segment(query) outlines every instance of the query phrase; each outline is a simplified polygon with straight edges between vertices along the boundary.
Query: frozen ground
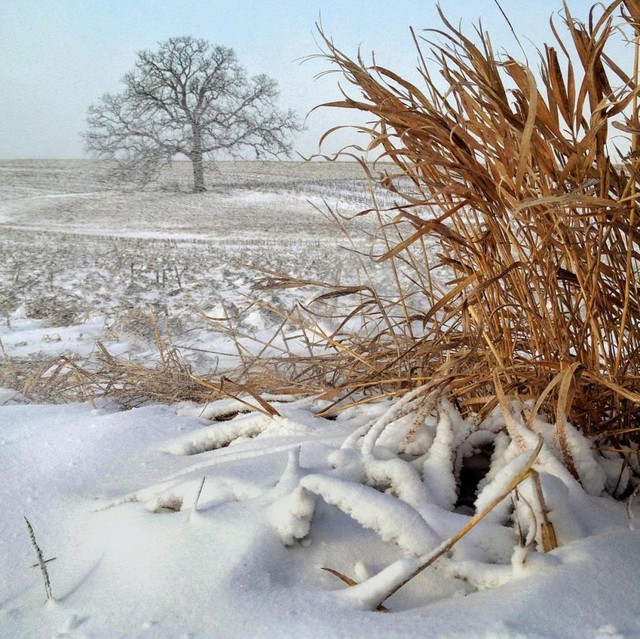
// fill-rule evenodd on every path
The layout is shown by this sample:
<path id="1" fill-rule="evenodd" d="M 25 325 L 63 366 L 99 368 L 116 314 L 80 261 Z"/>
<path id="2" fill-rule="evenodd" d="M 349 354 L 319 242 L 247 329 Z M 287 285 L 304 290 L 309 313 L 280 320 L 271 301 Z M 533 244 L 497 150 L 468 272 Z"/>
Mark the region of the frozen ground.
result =
<path id="1" fill-rule="evenodd" d="M 311 398 L 287 404 L 270 397 L 272 416 L 226 399 L 212 404 L 149 405 L 124 411 L 105 401 L 88 404 L 30 404 L 10 389 L 0 389 L 0 482 L 2 498 L 0 561 L 0 638 L 201 638 L 432 637 L 490 639 L 633 639 L 640 636 L 640 534 L 633 528 L 638 511 L 605 495 L 625 488 L 629 479 L 614 456 L 601 457 L 570 427 L 568 433 L 582 486 L 561 466 L 552 427 L 538 419 L 533 433 L 523 427 L 517 409 L 508 435 L 498 413 L 480 425 L 462 419 L 451 404 L 428 395 L 355 407 L 328 419 L 318 415 L 324 404 Z M 246 266 L 255 263 L 306 278 L 354 278 L 354 256 L 338 250 L 339 237 L 308 202 L 327 200 L 354 211 L 365 192 L 356 167 L 301 167 L 254 164 L 219 167 L 219 186 L 200 199 L 185 193 L 150 191 L 142 194 L 106 192 L 88 163 L 0 162 L 1 337 L 6 356 L 27 362 L 62 353 L 90 358 L 97 338 L 125 357 L 153 360 L 147 314 L 166 318 L 166 329 L 200 369 L 216 365 L 225 342 L 198 322 L 198 313 L 231 308 L 247 333 L 262 331 L 273 319 L 250 308 L 256 274 Z M 540 440 L 544 442 L 535 464 L 560 547 L 546 554 L 539 544 L 542 513 L 531 479 L 527 479 L 470 533 L 384 603 L 390 612 L 372 612 L 383 596 L 509 488 Z M 493 452 L 489 471 L 472 500 L 462 503 L 460 489 L 468 462 L 488 446 Z M 48 570 L 53 598 L 46 603 L 43 581 L 24 517 L 28 517 Z M 272 305 L 289 305 L 297 293 L 272 294 Z M 351 588 L 324 568 L 331 568 L 359 583 Z M 184 172 L 172 180 L 186 184 Z"/>

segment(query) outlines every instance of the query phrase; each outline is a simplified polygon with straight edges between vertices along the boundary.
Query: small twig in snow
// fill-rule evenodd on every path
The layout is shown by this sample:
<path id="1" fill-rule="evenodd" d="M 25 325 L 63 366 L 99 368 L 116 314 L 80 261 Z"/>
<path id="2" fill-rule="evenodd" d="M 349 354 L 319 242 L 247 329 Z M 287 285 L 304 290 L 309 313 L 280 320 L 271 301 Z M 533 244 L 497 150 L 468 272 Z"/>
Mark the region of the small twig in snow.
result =
<path id="1" fill-rule="evenodd" d="M 52 594 L 50 581 L 46 563 L 43 557 L 42 551 L 36 540 L 34 531 L 29 521 L 25 515 L 24 517 L 32 544 L 36 551 L 38 562 L 43 578 L 47 601 L 54 600 L 54 598 Z"/>
<path id="2" fill-rule="evenodd" d="M 203 476 L 203 477 L 198 490 L 196 496 L 194 503 L 192 512 L 194 513 L 197 512 L 198 503 L 203 489 L 206 478 L 206 476 Z"/>
<path id="3" fill-rule="evenodd" d="M 51 562 L 57 559 L 57 557 L 53 557 L 46 560 L 44 560 L 44 564 L 50 563 Z M 41 565 L 38 563 L 36 563 L 31 565 L 31 568 L 37 568 Z"/>

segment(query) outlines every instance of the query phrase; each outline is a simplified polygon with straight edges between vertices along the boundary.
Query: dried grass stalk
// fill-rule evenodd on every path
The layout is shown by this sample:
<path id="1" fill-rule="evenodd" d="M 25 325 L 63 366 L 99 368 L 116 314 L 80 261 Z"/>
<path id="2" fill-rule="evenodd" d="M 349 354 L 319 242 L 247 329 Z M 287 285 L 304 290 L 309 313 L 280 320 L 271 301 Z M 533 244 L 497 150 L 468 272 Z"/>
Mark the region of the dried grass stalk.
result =
<path id="1" fill-rule="evenodd" d="M 478 29 L 474 41 L 440 15 L 444 26 L 414 39 L 421 62 L 419 83 L 412 83 L 381 65 L 345 55 L 323 34 L 326 57 L 354 89 L 327 106 L 366 113 L 370 125 L 357 127 L 369 135 L 368 154 L 378 154 L 378 167 L 362 166 L 370 177 L 380 168 L 382 184 L 393 193 L 396 203 L 384 209 L 375 200 L 368 213 L 378 216 L 387 250 L 377 259 L 408 275 L 398 281 L 400 301 L 387 303 L 366 290 L 360 290 L 359 308 L 371 315 L 373 307 L 387 323 L 340 345 L 352 368 L 340 362 L 345 388 L 365 388 L 373 381 L 382 390 L 410 388 L 426 378 L 445 377 L 463 409 L 486 413 L 497 404 L 495 379 L 503 380 L 504 394 L 530 400 L 544 399 L 535 407 L 556 419 L 558 438 L 567 466 L 575 471 L 564 429 L 566 419 L 608 443 L 633 445 L 630 425 L 640 418 L 640 235 L 637 230 L 640 165 L 639 67 L 640 5 L 636 0 L 616 0 L 591 8 L 586 24 L 575 19 L 564 5 L 564 35 L 553 25 L 556 42 L 542 47 L 539 74 L 515 57 L 495 54 L 489 36 Z M 433 284 L 432 271 L 446 267 L 453 275 L 444 290 Z M 627 41 L 623 60 L 615 60 L 609 50 L 622 39 Z M 439 246 L 437 255 L 427 244 Z"/>

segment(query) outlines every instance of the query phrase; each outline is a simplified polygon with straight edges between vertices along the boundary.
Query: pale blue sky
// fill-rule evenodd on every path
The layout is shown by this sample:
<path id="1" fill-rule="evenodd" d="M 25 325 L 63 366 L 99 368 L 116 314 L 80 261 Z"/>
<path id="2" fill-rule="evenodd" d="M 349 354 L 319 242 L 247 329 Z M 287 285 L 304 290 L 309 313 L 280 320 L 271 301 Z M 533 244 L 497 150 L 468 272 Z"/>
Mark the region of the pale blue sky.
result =
<path id="1" fill-rule="evenodd" d="M 136 51 L 155 48 L 158 42 L 173 36 L 190 35 L 235 49 L 240 61 L 250 74 L 264 73 L 278 80 L 281 92 L 280 106 L 294 108 L 302 117 L 317 104 L 338 98 L 337 74 L 314 81 L 314 75 L 330 68 L 326 62 L 314 60 L 301 64 L 299 59 L 318 53 L 314 23 L 321 17 L 324 30 L 345 53 L 356 54 L 359 45 L 366 55 L 375 50 L 378 62 L 403 74 L 412 75 L 416 60 L 408 27 L 418 30 L 438 26 L 436 0 L 179 0 L 0 0 L 0 158 L 83 158 L 81 137 L 87 107 L 105 93 L 121 91 L 120 79 L 134 64 Z M 493 0 L 441 0 L 440 5 L 453 22 L 461 21 L 469 32 L 480 17 L 497 47 L 515 51 L 514 39 Z M 561 0 L 501 0 L 519 36 L 538 43 L 548 36 L 548 16 L 561 7 Z M 308 118 L 308 130 L 298 136 L 296 149 L 307 155 L 316 151 L 318 139 L 326 128 L 349 120 L 346 112 L 321 110 Z M 573 0 L 568 3 L 575 15 L 583 17 L 586 0 Z"/>

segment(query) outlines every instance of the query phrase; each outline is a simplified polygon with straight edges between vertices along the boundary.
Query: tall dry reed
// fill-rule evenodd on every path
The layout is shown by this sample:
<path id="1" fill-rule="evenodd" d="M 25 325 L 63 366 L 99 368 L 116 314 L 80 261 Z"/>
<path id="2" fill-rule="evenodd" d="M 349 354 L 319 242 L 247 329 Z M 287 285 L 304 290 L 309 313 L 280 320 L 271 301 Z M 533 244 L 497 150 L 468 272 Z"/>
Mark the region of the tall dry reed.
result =
<path id="1" fill-rule="evenodd" d="M 640 430 L 640 244 L 638 198 L 640 171 L 639 62 L 640 0 L 618 0 L 591 8 L 585 23 L 575 19 L 564 5 L 562 30 L 552 22 L 555 43 L 542 46 L 538 71 L 509 54 L 495 54 L 489 35 L 478 29 L 471 39 L 441 15 L 443 26 L 420 36 L 411 31 L 418 54 L 420 83 L 412 83 L 383 66 L 347 56 L 323 33 L 325 56 L 348 83 L 341 100 L 323 106 L 364 112 L 370 124 L 358 129 L 367 134 L 367 157 L 377 156 L 377 169 L 361 162 L 366 173 L 392 193 L 396 203 L 385 207 L 377 202 L 373 188 L 370 215 L 378 215 L 384 252 L 375 259 L 389 264 L 396 275 L 399 296 L 388 303 L 363 286 L 353 311 L 377 319 L 376 329 L 346 341 L 330 335 L 338 357 L 343 391 L 377 385 L 378 392 L 408 388 L 429 379 L 446 383 L 464 410 L 486 412 L 496 405 L 499 392 L 530 402 L 556 420 L 560 438 L 567 418 L 610 448 L 635 448 Z M 452 275 L 445 286 L 437 285 L 434 274 L 445 267 Z M 624 42 L 621 57 L 609 51 Z"/>

